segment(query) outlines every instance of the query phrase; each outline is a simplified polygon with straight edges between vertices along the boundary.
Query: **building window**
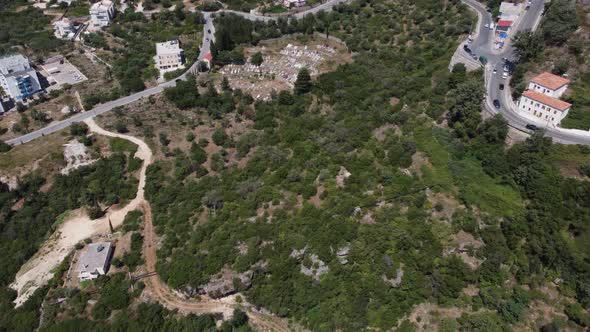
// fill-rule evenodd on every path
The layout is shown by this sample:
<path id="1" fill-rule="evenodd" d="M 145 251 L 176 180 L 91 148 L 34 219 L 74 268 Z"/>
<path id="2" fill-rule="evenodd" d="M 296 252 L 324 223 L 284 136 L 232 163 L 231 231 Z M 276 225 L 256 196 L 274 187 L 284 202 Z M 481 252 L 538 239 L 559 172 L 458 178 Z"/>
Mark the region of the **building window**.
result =
<path id="1" fill-rule="evenodd" d="M 542 106 L 542 109 L 545 110 L 545 106 Z"/>
<path id="2" fill-rule="evenodd" d="M 552 116 L 551 120 L 554 121 L 554 118 Z"/>
<path id="3" fill-rule="evenodd" d="M 533 105 L 533 101 L 532 102 L 531 100 L 530 105 Z"/>
<path id="4" fill-rule="evenodd" d="M 554 111 L 554 114 L 556 114 L 556 111 Z"/>
<path id="5" fill-rule="evenodd" d="M 537 115 L 537 111 L 534 111 L 534 115 Z M 530 111 L 530 108 L 529 109 Z"/>

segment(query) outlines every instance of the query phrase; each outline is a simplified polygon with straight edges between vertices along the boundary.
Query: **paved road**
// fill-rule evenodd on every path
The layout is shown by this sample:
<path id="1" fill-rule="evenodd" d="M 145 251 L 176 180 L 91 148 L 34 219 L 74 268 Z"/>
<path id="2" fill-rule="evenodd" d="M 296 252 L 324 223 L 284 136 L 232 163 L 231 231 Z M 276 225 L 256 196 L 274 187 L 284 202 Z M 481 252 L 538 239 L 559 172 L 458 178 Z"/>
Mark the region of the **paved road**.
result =
<path id="1" fill-rule="evenodd" d="M 10 140 L 5 142 L 11 145 L 20 145 L 61 130 L 76 122 L 80 122 L 111 110 L 114 108 L 126 105 L 142 98 L 161 93 L 165 88 L 175 86 L 177 79 L 186 80 L 188 74 L 197 74 L 198 63 L 210 52 L 211 41 L 214 40 L 215 27 L 213 23 L 214 13 L 208 12 L 202 12 L 205 20 L 204 29 L 204 36 L 198 58 L 188 70 L 176 79 L 160 84 L 156 86 L 97 106 L 89 111 L 77 114 L 67 119 L 57 122 L 52 123 L 43 128 Z M 294 14 L 286 14 L 278 16 L 265 16 L 258 14 L 239 12 L 228 10 L 222 10 L 215 13 L 225 12 L 234 13 L 250 20 L 256 20 L 269 21 L 278 19 L 278 17 L 292 17 L 301 18 L 308 14 L 314 14 L 320 11 L 326 11 L 330 10 L 336 5 L 347 2 L 349 0 L 330 0 L 320 5 L 302 12 Z"/>
<path id="2" fill-rule="evenodd" d="M 551 137 L 557 142 L 567 144 L 590 144 L 590 133 L 578 130 L 571 130 L 554 127 L 543 122 L 536 122 L 522 116 L 516 112 L 516 106 L 510 94 L 509 80 L 501 78 L 501 74 L 503 70 L 504 58 L 514 60 L 513 48 L 509 42 L 505 45 L 503 50 L 499 52 L 492 50 L 493 32 L 483 26 L 490 23 L 492 19 L 490 15 L 482 4 L 474 0 L 463 0 L 463 2 L 475 10 L 480 18 L 478 22 L 478 33 L 470 47 L 478 56 L 482 55 L 488 58 L 488 62 L 485 68 L 486 86 L 487 97 L 484 104 L 485 110 L 493 114 L 500 113 L 508 122 L 510 126 L 522 131 L 531 132 L 524 127 L 529 123 L 533 123 L 539 127 L 545 129 L 545 135 Z M 535 30 L 539 24 L 545 3 L 541 0 L 533 0 L 531 6 L 519 19 L 511 33 L 512 37 L 518 31 Z M 501 105 L 500 109 L 496 109 L 492 104 L 495 99 L 499 100 Z M 506 85 L 504 90 L 499 89 L 500 84 Z M 492 73 L 495 68 L 497 73 Z"/>

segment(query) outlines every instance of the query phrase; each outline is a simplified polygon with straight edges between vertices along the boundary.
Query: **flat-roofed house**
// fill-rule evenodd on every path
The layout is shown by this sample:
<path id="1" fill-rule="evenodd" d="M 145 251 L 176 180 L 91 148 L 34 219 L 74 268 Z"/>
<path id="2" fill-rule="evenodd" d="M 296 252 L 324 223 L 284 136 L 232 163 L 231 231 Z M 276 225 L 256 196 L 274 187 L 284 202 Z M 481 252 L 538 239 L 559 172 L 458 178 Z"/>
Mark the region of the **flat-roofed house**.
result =
<path id="1" fill-rule="evenodd" d="M 501 20 L 505 20 L 514 21 L 519 17 L 523 10 L 523 6 L 517 3 L 507 2 L 502 2 L 500 5 L 498 18 Z"/>
<path id="2" fill-rule="evenodd" d="M 99 28 L 104 27 L 109 25 L 115 15 L 115 7 L 113 2 L 109 0 L 102 0 L 91 5 L 90 9 L 91 23 L 94 28 Z"/>
<path id="3" fill-rule="evenodd" d="M 518 106 L 519 111 L 523 112 L 528 115 L 537 118 L 537 119 L 557 126 L 567 115 L 572 105 L 566 102 L 546 94 L 531 90 L 527 90 L 522 95 L 519 101 Z"/>
<path id="4" fill-rule="evenodd" d="M 63 19 L 57 21 L 53 23 L 54 33 L 55 37 L 59 39 L 72 39 L 75 35 L 77 31 L 77 30 L 74 26 L 73 22 L 71 21 L 67 18 L 61 18 Z"/>
<path id="5" fill-rule="evenodd" d="M 161 43 L 156 43 L 156 55 L 154 58 L 155 63 L 157 68 L 162 72 L 172 71 L 177 69 L 184 68 L 184 53 L 182 48 L 180 48 L 180 44 L 178 40 L 174 40 Z"/>
<path id="6" fill-rule="evenodd" d="M 559 76 L 546 72 L 544 72 L 535 77 L 531 80 L 529 84 L 528 89 L 536 92 L 542 93 L 555 98 L 560 98 L 567 89 L 570 82 L 570 80 L 563 77 Z"/>
<path id="7" fill-rule="evenodd" d="M 288 8 L 297 7 L 301 7 L 306 5 L 306 0 L 283 0 L 283 5 Z"/>
<path id="8" fill-rule="evenodd" d="M 98 243 L 93 243 L 88 245 L 85 251 L 83 251 L 80 257 L 78 265 L 79 280 L 91 280 L 96 278 L 101 275 L 105 275 L 108 271 L 110 265 L 110 261 L 112 257 L 113 248 L 111 242 L 102 242 Z"/>
<path id="9" fill-rule="evenodd" d="M 18 101 L 25 99 L 29 96 L 41 90 L 40 83 L 36 72 L 34 68 L 32 68 L 27 58 L 20 54 L 14 54 L 0 57 L 0 85 L 8 96 Z"/>

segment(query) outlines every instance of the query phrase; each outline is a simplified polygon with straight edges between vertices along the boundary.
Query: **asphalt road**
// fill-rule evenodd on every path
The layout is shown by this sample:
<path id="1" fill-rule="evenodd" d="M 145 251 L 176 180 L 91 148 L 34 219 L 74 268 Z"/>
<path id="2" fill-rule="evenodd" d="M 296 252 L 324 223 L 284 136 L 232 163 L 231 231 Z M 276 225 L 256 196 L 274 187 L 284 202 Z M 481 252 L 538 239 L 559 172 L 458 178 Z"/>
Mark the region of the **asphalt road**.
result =
<path id="1" fill-rule="evenodd" d="M 214 41 L 215 28 L 213 22 L 213 12 L 202 12 L 205 19 L 204 32 L 204 36 L 198 58 L 188 70 L 176 79 L 160 84 L 156 86 L 97 106 L 91 110 L 77 114 L 71 117 L 61 121 L 52 123 L 45 127 L 5 142 L 13 146 L 26 143 L 44 136 L 61 130 L 76 122 L 80 122 L 88 118 L 96 116 L 109 111 L 117 107 L 123 106 L 136 101 L 144 97 L 148 97 L 155 94 L 161 93 L 165 88 L 175 86 L 177 79 L 186 80 L 188 74 L 196 74 L 198 64 L 210 51 L 211 41 Z M 349 0 L 330 0 L 320 5 L 299 13 L 274 16 L 266 16 L 248 13 L 225 10 L 218 11 L 214 13 L 227 12 L 234 13 L 250 20 L 261 20 L 266 21 L 275 20 L 279 17 L 292 17 L 301 18 L 308 14 L 314 14 L 318 12 L 331 10 L 335 5 L 347 2 Z"/>
<path id="2" fill-rule="evenodd" d="M 463 0 L 463 2 L 474 9 L 480 18 L 478 25 L 479 34 L 474 36 L 474 40 L 469 46 L 476 55 L 487 57 L 489 63 L 485 66 L 486 88 L 486 99 L 484 104 L 485 110 L 492 114 L 500 113 L 508 122 L 511 127 L 526 132 L 531 132 L 526 128 L 526 124 L 534 124 L 540 128 L 544 128 L 546 136 L 551 137 L 554 141 L 565 144 L 590 144 L 590 134 L 582 131 L 566 130 L 554 127 L 544 122 L 535 121 L 524 117 L 516 112 L 516 106 L 512 99 L 509 83 L 509 79 L 502 79 L 504 59 L 515 60 L 513 49 L 509 41 L 500 52 L 492 50 L 493 32 L 484 26 L 491 23 L 492 17 L 486 10 L 484 5 L 474 0 Z M 533 0 L 531 5 L 518 20 L 509 37 L 514 36 L 516 32 L 536 29 L 540 21 L 545 3 L 541 0 Z M 493 105 L 493 100 L 500 100 L 501 107 L 497 110 Z M 499 89 L 500 84 L 506 85 L 504 90 Z M 497 73 L 492 73 L 495 68 Z M 470 56 L 465 53 L 466 58 Z"/>

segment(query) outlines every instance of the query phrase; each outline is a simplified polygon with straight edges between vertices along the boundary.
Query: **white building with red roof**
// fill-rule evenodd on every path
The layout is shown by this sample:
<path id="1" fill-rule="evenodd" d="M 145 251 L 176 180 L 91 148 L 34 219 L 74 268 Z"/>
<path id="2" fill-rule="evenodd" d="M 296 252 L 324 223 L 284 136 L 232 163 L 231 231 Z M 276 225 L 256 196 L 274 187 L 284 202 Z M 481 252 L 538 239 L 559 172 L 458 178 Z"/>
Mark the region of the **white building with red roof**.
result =
<path id="1" fill-rule="evenodd" d="M 518 103 L 518 111 L 530 118 L 557 126 L 567 115 L 572 105 L 562 100 L 558 99 L 566 90 L 570 81 L 568 79 L 545 72 L 531 79 L 527 90 L 523 93 Z"/>
<path id="2" fill-rule="evenodd" d="M 545 72 L 537 76 L 532 79 L 529 84 L 528 89 L 537 92 L 542 93 L 555 98 L 560 98 L 567 89 L 570 82 L 570 80 L 560 76 Z"/>

